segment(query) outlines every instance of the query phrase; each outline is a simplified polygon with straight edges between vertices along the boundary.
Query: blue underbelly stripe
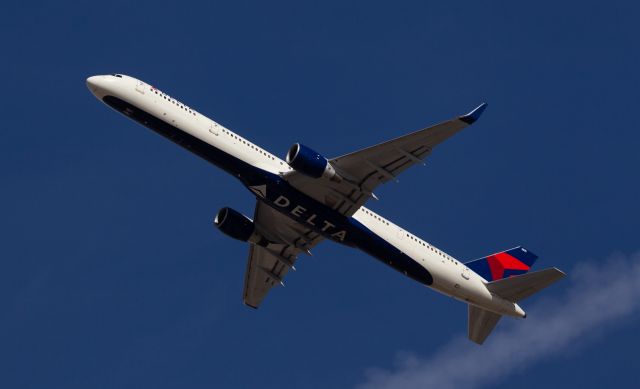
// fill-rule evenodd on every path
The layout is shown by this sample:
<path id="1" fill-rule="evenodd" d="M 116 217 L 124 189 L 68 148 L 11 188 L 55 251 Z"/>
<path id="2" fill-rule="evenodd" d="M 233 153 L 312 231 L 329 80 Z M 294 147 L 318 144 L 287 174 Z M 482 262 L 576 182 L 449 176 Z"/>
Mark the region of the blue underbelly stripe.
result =
<path id="1" fill-rule="evenodd" d="M 394 246 L 376 234 L 354 218 L 350 218 L 350 222 L 358 233 L 354 234 L 352 238 L 354 245 L 363 251 L 413 279 L 425 285 L 431 285 L 433 282 L 433 277 L 427 269 Z"/>
<path id="2" fill-rule="evenodd" d="M 279 176 L 263 170 L 243 161 L 164 121 L 114 96 L 104 96 L 103 101 L 111 107 L 193 153 L 222 169 L 240 180 L 245 186 L 266 185 L 266 196 L 262 199 L 258 198 L 285 215 L 329 239 L 361 250 L 422 284 L 430 285 L 434 282 L 431 273 L 417 262 L 383 239 L 354 218 L 345 216 L 297 190 Z M 305 224 L 305 219 L 292 217 L 292 209 L 298 205 L 303 205 L 308 213 L 318 217 L 315 225 Z M 284 208 L 275 204 L 279 196 L 285 196 L 290 204 Z M 333 227 L 327 230 L 322 230 L 322 225 L 317 222 L 321 220 L 330 221 Z M 335 234 L 340 231 L 345 231 L 344 239 L 337 239 Z"/>
<path id="3" fill-rule="evenodd" d="M 154 116 L 123 100 L 113 96 L 106 96 L 102 99 L 106 104 L 130 118 L 168 139 L 191 152 L 212 163 L 232 175 L 241 179 L 246 176 L 247 180 L 256 171 L 255 167 L 217 148 L 190 134 L 185 132 L 170 124 Z"/>

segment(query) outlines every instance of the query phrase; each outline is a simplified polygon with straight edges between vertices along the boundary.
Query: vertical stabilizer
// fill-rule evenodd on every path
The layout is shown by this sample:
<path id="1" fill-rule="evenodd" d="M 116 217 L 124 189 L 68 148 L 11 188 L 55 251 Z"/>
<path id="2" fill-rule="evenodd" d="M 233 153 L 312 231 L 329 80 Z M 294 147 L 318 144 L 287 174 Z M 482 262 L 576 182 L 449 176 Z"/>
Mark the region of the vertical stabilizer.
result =
<path id="1" fill-rule="evenodd" d="M 486 257 L 480 258 L 467 263 L 465 265 L 488 281 L 494 281 L 516 275 L 527 273 L 536 260 L 538 256 L 521 246 L 519 246 L 512 249 L 490 255 Z"/>

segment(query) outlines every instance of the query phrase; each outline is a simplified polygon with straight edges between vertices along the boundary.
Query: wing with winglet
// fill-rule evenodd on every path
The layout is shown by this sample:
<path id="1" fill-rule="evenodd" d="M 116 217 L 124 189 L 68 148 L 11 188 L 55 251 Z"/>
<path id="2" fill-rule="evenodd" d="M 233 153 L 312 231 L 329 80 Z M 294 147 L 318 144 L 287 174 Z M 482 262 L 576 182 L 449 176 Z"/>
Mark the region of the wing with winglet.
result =
<path id="1" fill-rule="evenodd" d="M 464 128 L 474 123 L 488 105 L 484 103 L 469 113 L 441 123 L 392 140 L 329 160 L 331 166 L 342 179 L 338 180 L 322 178 L 318 179 L 307 176 L 296 171 L 290 171 L 284 174 L 285 179 L 297 189 L 345 215 L 350 216 L 371 197 L 375 197 L 373 190 L 379 185 L 395 179 L 401 173 L 410 167 L 419 164 L 423 164 L 425 159 L 435 147 Z"/>

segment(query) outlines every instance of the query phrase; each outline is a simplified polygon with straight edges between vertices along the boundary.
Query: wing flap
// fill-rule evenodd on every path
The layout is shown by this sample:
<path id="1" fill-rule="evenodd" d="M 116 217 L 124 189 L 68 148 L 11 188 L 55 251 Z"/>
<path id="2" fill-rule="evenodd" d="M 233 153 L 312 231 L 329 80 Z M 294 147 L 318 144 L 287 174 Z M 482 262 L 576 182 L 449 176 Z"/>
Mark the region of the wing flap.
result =
<path id="1" fill-rule="evenodd" d="M 283 280 L 289 269 L 293 267 L 292 262 L 295 258 L 287 258 L 286 262 L 279 260 L 278 256 L 273 252 L 267 248 L 251 244 L 250 247 L 243 293 L 243 302 L 247 305 L 253 308 L 258 308 L 269 291 L 274 286 L 283 285 Z M 286 265 L 291 262 L 291 266 Z"/>
<path id="2" fill-rule="evenodd" d="M 322 236 L 285 216 L 259 200 L 254 213 L 254 222 L 257 232 L 270 242 L 264 246 L 251 244 L 249 252 L 243 290 L 243 300 L 245 304 L 253 308 L 258 308 L 272 287 L 284 284 L 284 278 L 290 269 L 294 269 L 294 265 L 300 253 L 309 253 L 311 248 L 323 240 Z"/>

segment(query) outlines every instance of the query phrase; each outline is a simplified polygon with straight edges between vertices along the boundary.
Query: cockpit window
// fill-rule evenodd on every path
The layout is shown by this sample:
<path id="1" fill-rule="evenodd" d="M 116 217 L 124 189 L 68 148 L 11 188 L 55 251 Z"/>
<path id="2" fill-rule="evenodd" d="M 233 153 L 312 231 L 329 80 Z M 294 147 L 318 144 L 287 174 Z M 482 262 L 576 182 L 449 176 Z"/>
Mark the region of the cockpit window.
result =
<path id="1" fill-rule="evenodd" d="M 122 78 L 122 75 L 118 74 L 111 74 L 114 76 L 120 78 Z"/>

